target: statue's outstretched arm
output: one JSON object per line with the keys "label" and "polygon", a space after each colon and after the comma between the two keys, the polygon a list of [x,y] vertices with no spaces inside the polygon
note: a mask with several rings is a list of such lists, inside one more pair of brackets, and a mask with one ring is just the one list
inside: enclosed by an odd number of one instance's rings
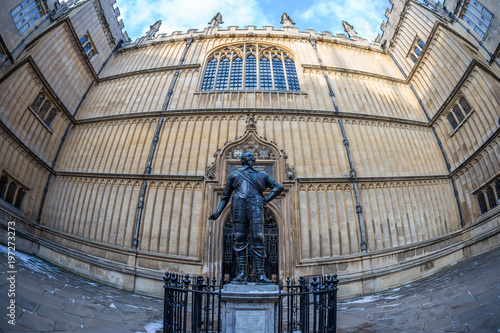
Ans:
{"label": "statue's outstretched arm", "polygon": [[224,209],[227,205],[230,199],[233,189],[231,179],[228,179],[218,208],[216,212],[212,213],[209,218],[209,220],[216,220],[221,214]]}

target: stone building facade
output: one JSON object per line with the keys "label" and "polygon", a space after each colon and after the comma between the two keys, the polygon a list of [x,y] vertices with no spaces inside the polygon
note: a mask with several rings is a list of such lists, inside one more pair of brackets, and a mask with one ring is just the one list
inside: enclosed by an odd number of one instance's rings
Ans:
{"label": "stone building facade", "polygon": [[215,224],[206,218],[217,206],[228,172],[237,167],[240,153],[253,150],[260,166],[286,188],[270,205],[269,232],[272,272],[275,278],[339,273],[342,297],[372,292],[414,280],[460,260],[498,246],[500,239],[500,62],[499,3],[493,0],[447,1],[443,3],[391,0],[381,34],[374,43],[357,35],[352,26],[344,22],[347,35],[297,29],[289,15],[283,14],[280,27],[221,27],[222,16],[218,13],[204,30],[158,34],[159,21],[153,24],[145,36],[130,42],[112,0],[75,1],[62,5],[52,0],[7,0],[0,14],[3,24],[0,30],[0,207],[1,243],[6,243],[7,221],[16,221],[16,248],[31,252],[83,275],[139,293],[160,295],[163,271],[220,277],[227,273],[226,248],[231,236],[227,210]]}

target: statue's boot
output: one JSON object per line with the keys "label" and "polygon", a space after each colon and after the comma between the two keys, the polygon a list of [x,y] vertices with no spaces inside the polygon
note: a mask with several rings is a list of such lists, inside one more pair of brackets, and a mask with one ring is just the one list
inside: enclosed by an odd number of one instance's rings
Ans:
{"label": "statue's boot", "polygon": [[273,283],[273,281],[269,279],[265,276],[264,269],[263,264],[264,266],[264,256],[255,255],[254,257],[254,261],[256,270],[256,282],[259,283]]}
{"label": "statue's boot", "polygon": [[232,282],[237,283],[246,283],[247,278],[246,267],[246,254],[244,250],[240,251],[236,251],[237,257],[238,272],[236,276],[232,281]]}

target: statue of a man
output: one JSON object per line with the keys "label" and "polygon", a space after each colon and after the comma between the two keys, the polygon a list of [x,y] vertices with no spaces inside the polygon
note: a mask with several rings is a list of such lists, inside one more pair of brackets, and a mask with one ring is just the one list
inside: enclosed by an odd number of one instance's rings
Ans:
{"label": "statue of a man", "polygon": [[[231,281],[242,283],[246,282],[247,277],[246,266],[246,251],[250,241],[250,246],[249,251],[252,251],[257,275],[256,281],[262,283],[271,283],[272,281],[265,276],[264,269],[264,263],[265,253],[263,227],[264,217],[264,210],[268,202],[277,197],[282,192],[283,187],[266,174],[256,171],[253,167],[256,160],[254,156],[251,152],[247,152],[241,155],[242,168],[236,171],[231,173],[228,177],[218,210],[209,217],[210,220],[216,220],[220,215],[228,203],[233,192],[231,207],[231,218],[236,236],[234,247],[237,255],[238,271],[237,276]],[[265,199],[262,192],[267,188],[272,188],[271,192]]]}

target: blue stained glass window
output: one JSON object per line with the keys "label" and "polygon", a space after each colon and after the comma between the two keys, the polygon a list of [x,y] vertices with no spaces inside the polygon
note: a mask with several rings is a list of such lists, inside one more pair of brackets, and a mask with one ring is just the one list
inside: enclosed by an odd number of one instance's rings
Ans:
{"label": "blue stained glass window", "polygon": [[11,12],[12,16],[20,35],[21,35],[26,31],[39,19],[42,17],[42,13],[37,1],[29,0],[25,0],[13,10]]}
{"label": "blue stained glass window", "polygon": [[415,47],[415,49],[414,50],[417,56],[420,56],[421,52],[420,48],[419,47]]}
{"label": "blue stained glass window", "polygon": [[482,6],[479,2],[475,1],[471,1],[466,4],[466,9],[464,10],[464,14],[462,18],[468,25],[472,27],[475,32],[483,39],[487,30],[491,22],[492,17],[493,17],[492,13]]}
{"label": "blue stained glass window", "polygon": [[85,34],[80,40],[80,42],[82,45],[86,43],[87,41],[87,37]]}
{"label": "blue stained glass window", "polygon": [[204,80],[202,86],[202,90],[212,90],[213,88],[217,66],[217,60],[214,58],[208,62],[207,67],[205,73]]}
{"label": "blue stained glass window", "polygon": [[26,0],[24,1],[14,9],[11,11],[11,15],[14,17],[21,9],[25,7],[29,4],[31,0]]}
{"label": "blue stained glass window", "polygon": [[423,49],[425,45],[425,44],[422,40],[418,40],[418,43],[417,43],[420,48]]}
{"label": "blue stained glass window", "polygon": [[256,60],[255,56],[251,55],[249,56],[248,56],[246,60],[245,77],[245,89],[256,89],[257,87],[257,75]]}
{"label": "blue stained glass window", "polygon": [[241,89],[242,84],[242,80],[243,62],[241,58],[237,57],[232,62],[231,73],[230,80],[229,89],[233,90],[237,90]]}
{"label": "blue stained glass window", "polygon": [[260,89],[265,90],[272,90],[273,86],[272,85],[272,77],[270,61],[265,57],[264,57],[260,59]]}
{"label": "blue stained glass window", "polygon": [[274,58],[272,62],[273,67],[275,90],[286,90],[286,84],[282,61],[278,58]]}
{"label": "blue stained glass window", "polygon": [[285,60],[285,66],[287,75],[289,90],[292,91],[300,91],[300,88],[294,62],[289,58]]}
{"label": "blue stained glass window", "polygon": [[417,61],[417,57],[413,54],[412,53],[410,57],[411,59],[415,64]]}
{"label": "blue stained glass window", "polygon": [[215,89],[218,90],[226,90],[227,88],[228,80],[229,76],[230,60],[226,57],[220,61],[216,81]]}
{"label": "blue stained glass window", "polygon": [[91,46],[90,43],[88,43],[84,46],[84,50],[86,53],[90,50]]}

